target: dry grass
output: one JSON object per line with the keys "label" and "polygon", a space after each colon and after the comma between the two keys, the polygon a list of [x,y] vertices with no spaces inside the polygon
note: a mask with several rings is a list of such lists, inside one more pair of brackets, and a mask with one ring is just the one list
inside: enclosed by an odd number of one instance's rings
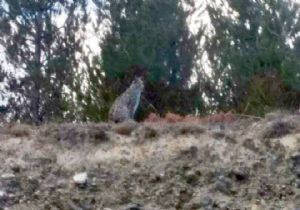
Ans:
{"label": "dry grass", "polygon": [[[58,125],[52,124],[41,126],[35,138],[39,139],[43,139],[42,146],[44,149],[48,147],[47,151],[51,150],[56,151],[55,158],[59,165],[69,170],[95,164],[102,163],[126,161],[129,162],[140,162],[153,159],[168,159],[184,153],[192,148],[193,150],[202,151],[201,148],[215,147],[212,150],[226,156],[227,149],[225,145],[238,145],[237,143],[232,144],[225,140],[226,135],[223,132],[222,138],[218,138],[207,131],[207,129],[203,124],[195,122],[179,122],[175,123],[159,122],[138,123],[130,121],[119,124],[66,124]],[[267,128],[260,128],[265,132],[264,137],[271,137],[281,135],[289,132],[292,127],[288,124],[280,125],[276,124],[268,130]],[[31,127],[25,126],[21,127],[13,127],[9,130],[16,136],[22,136],[26,135],[30,138]],[[23,147],[12,141],[13,145],[7,144],[6,146],[16,151],[18,147]],[[53,144],[53,140],[57,142],[61,142],[63,144]],[[64,143],[71,146],[67,148]],[[212,141],[212,139],[218,139],[218,141]]]}
{"label": "dry grass", "polygon": [[[111,130],[107,130],[110,134],[109,136],[110,140],[105,144],[91,144],[81,145],[79,150],[75,147],[72,149],[64,150],[57,155],[57,163],[67,169],[77,168],[81,165],[94,165],[100,163],[105,163],[107,164],[113,162],[128,163],[141,162],[154,159],[168,159],[172,157],[176,157],[178,153],[193,148],[197,145],[206,144],[210,142],[210,135],[205,133],[203,126],[191,123],[177,123],[173,124],[165,123],[145,123],[137,125],[131,122],[117,125],[112,125]],[[78,136],[78,133],[81,133],[80,129],[75,131],[75,127],[71,125],[71,130],[67,132],[68,129],[64,127],[64,132],[67,134],[65,139],[70,139],[70,135],[67,133],[72,133],[72,136]],[[201,135],[202,142],[199,142],[198,135]],[[87,140],[87,142],[91,142],[91,140]]]}
{"label": "dry grass", "polygon": [[16,137],[26,137],[30,136],[33,132],[33,128],[31,126],[23,124],[12,124],[14,125],[10,125],[4,128],[4,133],[11,136]]}
{"label": "dry grass", "polygon": [[[265,180],[272,186],[281,186],[285,185],[287,189],[292,189],[290,172],[286,172],[285,161],[280,164],[274,163],[277,168],[273,168],[274,157],[289,157],[293,153],[299,151],[299,134],[289,135],[282,138],[264,140],[260,134],[272,127],[271,135],[278,136],[272,132],[280,129],[267,120],[260,120],[238,130],[229,126],[225,128],[221,139],[203,124],[194,121],[169,123],[165,122],[154,122],[114,124],[64,124],[60,125],[50,124],[39,127],[35,130],[29,127],[32,133],[24,139],[15,136],[1,142],[0,147],[1,174],[10,172],[14,165],[20,166],[20,175],[36,178],[42,181],[37,196],[48,196],[54,194],[53,201],[61,197],[61,202],[67,204],[70,196],[84,200],[91,198],[104,202],[103,207],[99,202],[97,208],[125,209],[123,204],[141,197],[141,202],[152,202],[163,207],[157,209],[167,209],[165,203],[174,203],[179,197],[168,197],[186,190],[193,193],[193,198],[206,192],[211,192],[214,200],[218,201],[227,198],[234,201],[238,198],[242,205],[247,207],[254,200],[261,199],[261,196],[256,193],[261,187]],[[82,191],[70,184],[73,174],[86,170],[92,182],[95,177],[96,186],[89,185]],[[219,176],[224,176],[231,179],[237,194],[231,196],[222,194],[213,187]],[[44,202],[48,197],[35,197],[28,197],[31,203],[17,204],[12,209],[46,209],[34,206],[35,202]],[[293,125],[300,125],[295,121],[284,118],[282,122],[287,122],[288,132],[295,132],[289,129],[289,122]],[[281,198],[282,192],[278,187],[278,197],[270,197],[270,203],[275,202]],[[295,199],[295,196],[286,193],[287,199],[284,204]],[[152,183],[151,179],[157,177],[161,180]],[[61,142],[67,142],[75,147],[69,147]],[[121,202],[123,208],[114,208]],[[249,201],[244,199],[245,195],[249,197]],[[139,189],[144,190],[143,194],[139,193]],[[272,142],[267,146],[266,141]],[[35,141],[42,138],[44,141]],[[184,207],[185,210],[193,207]],[[239,120],[238,125],[243,124]],[[63,209],[69,209],[63,205]],[[285,182],[284,176],[288,177]],[[124,202],[123,198],[129,199]],[[197,177],[194,185],[195,175]],[[243,170],[244,168],[252,171]]]}
{"label": "dry grass", "polygon": [[107,131],[111,130],[111,126],[105,123],[97,124],[92,123],[90,124],[63,124],[59,125],[55,124],[50,124],[42,126],[39,131],[38,139],[45,141],[58,141],[72,145],[82,144],[87,142],[96,144],[110,140],[108,136]]}
{"label": "dry grass", "polygon": [[162,117],[155,113],[150,113],[146,119],[145,118],[145,122],[149,122],[156,123],[160,122],[175,123],[180,123],[184,122],[189,123],[198,123],[202,124],[211,123],[231,123],[235,121],[236,120],[236,116],[231,112],[224,113],[222,112],[213,115],[202,117],[198,116],[194,116],[188,115],[184,116],[177,114],[168,112],[164,117]]}
{"label": "dry grass", "polygon": [[284,121],[280,120],[276,120],[276,121],[269,123],[266,127],[266,128],[263,133],[263,138],[279,138],[291,133],[296,127],[292,122]]}
{"label": "dry grass", "polygon": [[134,121],[127,121],[123,122],[119,124],[114,125],[113,127],[113,131],[118,134],[123,135],[129,135],[140,125],[136,122]]}

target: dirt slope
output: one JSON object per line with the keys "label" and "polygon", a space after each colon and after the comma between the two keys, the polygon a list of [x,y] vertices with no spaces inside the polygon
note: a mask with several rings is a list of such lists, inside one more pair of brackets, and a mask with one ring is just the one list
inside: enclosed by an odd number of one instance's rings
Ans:
{"label": "dirt slope", "polygon": [[[87,210],[91,209],[108,210],[167,210],[184,209],[188,210],[209,209],[234,209],[265,210],[278,209],[295,210],[300,207],[300,180],[300,116],[277,113],[259,121],[238,120],[230,124],[168,123],[139,123],[129,122],[119,125],[103,124],[61,125],[51,124],[36,128],[23,125],[5,126],[0,129],[0,209],[25,210]],[[87,177],[86,184],[74,184],[73,175],[86,171]]]}

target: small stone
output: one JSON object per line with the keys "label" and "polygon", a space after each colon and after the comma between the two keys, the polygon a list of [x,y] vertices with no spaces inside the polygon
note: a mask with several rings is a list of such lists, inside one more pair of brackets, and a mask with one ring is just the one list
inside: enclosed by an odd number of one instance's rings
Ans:
{"label": "small stone", "polygon": [[198,181],[199,177],[197,173],[196,172],[191,170],[192,171],[188,171],[185,175],[186,182],[189,184],[194,184]]}
{"label": "small stone", "polygon": [[121,165],[127,165],[131,162],[130,161],[128,158],[124,157],[119,160]]}
{"label": "small stone", "polygon": [[129,120],[125,121],[119,124],[116,124],[114,128],[113,129],[117,134],[124,135],[129,135],[138,127],[138,123],[132,120]]}
{"label": "small stone", "polygon": [[150,182],[153,183],[159,182],[162,181],[162,180],[165,176],[165,174],[163,173],[158,174],[160,173],[156,174],[152,174],[150,177]]}
{"label": "small stone", "polygon": [[240,182],[247,181],[249,179],[250,175],[250,170],[249,168],[244,166],[241,166],[237,168],[232,170],[230,173],[231,177],[232,178],[236,181]]}
{"label": "small stone", "polygon": [[291,165],[290,163],[291,170],[299,179],[300,177],[300,154],[297,153],[297,154],[291,156]]}
{"label": "small stone", "polygon": [[213,205],[213,201],[211,197],[207,195],[205,197],[204,195],[201,199],[200,203],[200,207],[206,208],[214,206]]}
{"label": "small stone", "polygon": [[142,210],[142,206],[139,204],[130,204],[124,209],[127,210]]}
{"label": "small stone", "polygon": [[277,120],[268,124],[262,136],[264,139],[268,139],[279,138],[291,133],[294,128],[295,130],[295,125],[288,121],[284,121],[280,119],[278,120]]}
{"label": "small stone", "polygon": [[217,139],[221,139],[225,138],[226,134],[224,131],[220,130],[221,131],[213,131],[212,134],[213,138]]}
{"label": "small stone", "polygon": [[255,204],[251,206],[251,210],[260,210],[262,208],[256,204]]}
{"label": "small stone", "polygon": [[6,197],[7,195],[8,194],[4,191],[0,190],[0,198]]}
{"label": "small stone", "polygon": [[300,180],[298,180],[296,184],[297,188],[300,188]]}
{"label": "small stone", "polygon": [[73,179],[74,183],[78,184],[79,185],[83,185],[87,183],[88,176],[86,172],[81,172],[83,173],[78,173],[73,176]]}
{"label": "small stone", "polygon": [[217,181],[216,184],[216,189],[221,192],[225,194],[229,195],[233,193],[232,188],[232,183],[230,179],[223,176],[220,176]]}
{"label": "small stone", "polygon": [[192,159],[197,157],[198,153],[198,149],[197,146],[193,146],[195,145],[191,146],[188,148],[184,148],[186,149],[181,150],[176,158],[176,159],[189,158],[187,159],[191,158],[192,158]]}
{"label": "small stone", "polygon": [[233,144],[237,144],[237,141],[234,135],[232,134],[227,134],[225,137],[225,141],[228,143]]}
{"label": "small stone", "polygon": [[210,195],[206,194],[203,195],[194,197],[195,198],[192,198],[190,202],[186,204],[185,203],[184,209],[199,209],[212,210],[213,208],[214,202]]}
{"label": "small stone", "polygon": [[15,178],[15,175],[10,173],[5,173],[7,174],[2,174],[1,177],[2,179],[6,179]]}
{"label": "small stone", "polygon": [[11,166],[12,171],[15,173],[20,173],[21,171],[21,167],[17,165],[12,165],[14,166]]}
{"label": "small stone", "polygon": [[93,176],[91,183],[92,186],[97,186],[97,179],[94,177]]}

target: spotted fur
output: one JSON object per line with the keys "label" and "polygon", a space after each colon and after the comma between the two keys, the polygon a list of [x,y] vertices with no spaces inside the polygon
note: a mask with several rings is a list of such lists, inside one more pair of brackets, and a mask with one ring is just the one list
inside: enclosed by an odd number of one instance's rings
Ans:
{"label": "spotted fur", "polygon": [[109,120],[115,122],[122,122],[130,119],[134,119],[134,116],[137,109],[139,105],[140,101],[141,94],[144,88],[144,84],[141,78],[136,77],[133,81],[128,89],[122,94],[118,97],[117,97],[112,106],[109,112]]}

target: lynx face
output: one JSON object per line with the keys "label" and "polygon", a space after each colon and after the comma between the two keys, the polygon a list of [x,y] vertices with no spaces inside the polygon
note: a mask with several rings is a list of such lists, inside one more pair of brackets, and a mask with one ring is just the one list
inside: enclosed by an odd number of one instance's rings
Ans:
{"label": "lynx face", "polygon": [[133,88],[141,91],[142,92],[144,88],[144,83],[140,77],[136,77],[133,81],[131,85],[132,87],[133,85]]}

